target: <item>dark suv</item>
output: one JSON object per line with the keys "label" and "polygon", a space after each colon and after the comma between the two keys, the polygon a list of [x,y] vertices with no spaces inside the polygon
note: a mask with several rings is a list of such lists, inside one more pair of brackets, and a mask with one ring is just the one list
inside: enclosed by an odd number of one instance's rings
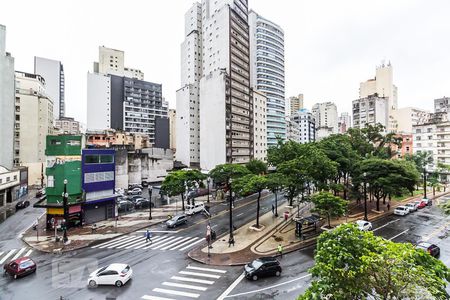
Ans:
{"label": "dark suv", "polygon": [[432,256],[436,258],[440,255],[440,248],[436,245],[429,243],[425,242],[421,242],[416,245],[416,249],[420,249],[427,252]]}
{"label": "dark suv", "polygon": [[260,277],[271,276],[280,276],[282,271],[279,261],[275,258],[271,257],[263,257],[255,260],[244,267],[245,275],[248,279],[256,280]]}

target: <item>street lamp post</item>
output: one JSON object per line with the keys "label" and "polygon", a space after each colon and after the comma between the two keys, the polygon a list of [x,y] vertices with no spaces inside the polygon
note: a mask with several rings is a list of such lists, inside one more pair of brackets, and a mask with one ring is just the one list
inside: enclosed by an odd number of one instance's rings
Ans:
{"label": "street lamp post", "polygon": [[424,193],[424,199],[427,199],[427,189],[426,182],[427,184],[426,175],[427,177],[426,171],[426,167],[424,167],[423,170],[423,177]]}
{"label": "street lamp post", "polygon": [[365,172],[363,173],[364,181],[364,220],[367,221],[368,221],[367,210],[367,198],[366,183],[366,179],[367,173]]}
{"label": "street lamp post", "polygon": [[208,192],[207,197],[207,203],[210,203],[209,195],[210,191],[210,183],[211,179],[209,176],[207,179],[207,194]]}
{"label": "street lamp post", "polygon": [[67,186],[68,180],[66,179],[64,179],[64,183],[63,202],[64,220],[63,237],[63,241],[65,244],[68,240],[67,234],[68,218],[68,199]]}
{"label": "street lamp post", "polygon": [[229,237],[229,246],[232,245],[234,246],[234,242],[233,227],[233,218],[232,214],[233,204],[231,184],[231,179],[230,179],[228,184],[229,190],[229,223],[230,229],[229,227],[230,232]]}
{"label": "street lamp post", "polygon": [[151,211],[152,203],[151,199],[152,201],[152,186],[149,186],[149,220],[152,220],[152,216]]}

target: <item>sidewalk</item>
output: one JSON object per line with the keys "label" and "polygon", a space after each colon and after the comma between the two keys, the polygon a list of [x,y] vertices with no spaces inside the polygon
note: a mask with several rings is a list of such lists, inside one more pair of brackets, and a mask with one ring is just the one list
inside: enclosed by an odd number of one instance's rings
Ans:
{"label": "sidewalk", "polygon": [[[214,265],[243,265],[261,256],[273,256],[277,255],[277,247],[280,243],[283,247],[283,253],[292,252],[307,247],[316,243],[316,240],[322,231],[318,229],[317,234],[311,236],[304,240],[299,239],[295,234],[295,223],[293,214],[297,215],[297,210],[289,207],[285,204],[278,207],[279,217],[275,218],[270,211],[260,217],[260,224],[265,225],[260,232],[249,228],[257,221],[254,220],[234,231],[235,246],[228,247],[229,233],[218,238],[212,245],[213,249],[210,249],[210,257],[208,257],[208,249],[205,242],[201,246],[194,249],[188,253],[189,257],[199,262]],[[380,211],[375,211],[376,202],[369,203],[374,207],[369,206],[368,215],[369,221],[374,221],[392,214],[395,208],[400,205],[403,205],[414,200],[421,199],[423,195],[416,195],[400,201],[392,201],[389,211],[380,201]],[[362,219],[364,215],[364,204],[352,207],[352,214],[346,217],[332,219],[331,224],[333,227],[344,223],[352,222]],[[304,204],[300,209],[300,216],[305,217],[311,215],[309,204]],[[450,192],[438,192],[435,197],[429,194],[430,199],[434,199],[450,193]],[[289,219],[285,221],[283,217],[284,211],[289,211],[290,215]],[[325,226],[326,220],[323,221]]]}

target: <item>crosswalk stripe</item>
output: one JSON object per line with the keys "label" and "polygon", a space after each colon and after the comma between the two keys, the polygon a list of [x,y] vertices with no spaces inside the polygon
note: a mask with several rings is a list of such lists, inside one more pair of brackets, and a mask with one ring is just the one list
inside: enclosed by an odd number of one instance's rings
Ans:
{"label": "crosswalk stripe", "polygon": [[205,284],[214,284],[215,281],[212,281],[200,279],[190,278],[188,277],[172,276],[171,279],[176,280],[190,282],[200,283]]}
{"label": "crosswalk stripe", "polygon": [[121,237],[107,241],[108,242],[101,243],[93,246],[90,248],[97,248],[104,245],[120,240],[122,240],[126,238],[127,238],[127,236],[123,236]]}
{"label": "crosswalk stripe", "polygon": [[[151,245],[154,245],[165,240],[170,236],[167,235],[163,235],[165,236],[160,236],[160,240],[159,238],[158,241],[154,243],[152,242],[149,247],[151,247]],[[148,244],[149,243],[144,243],[144,244],[134,247],[134,249],[139,249],[145,247],[147,247]],[[146,249],[148,248],[143,248]]]}
{"label": "crosswalk stripe", "polygon": [[167,245],[170,245],[168,246],[172,245],[172,243],[183,238],[184,237],[177,237],[171,240],[171,241],[167,243],[163,243],[155,247],[151,247],[152,250],[154,250],[158,249]]}
{"label": "crosswalk stripe", "polygon": [[123,238],[115,239],[113,240],[105,243],[99,246],[98,248],[106,248],[108,246],[114,245],[119,243],[122,242],[130,240],[135,236],[126,236],[126,237],[122,239]]}
{"label": "crosswalk stripe", "polygon": [[208,268],[199,267],[191,266],[187,266],[187,269],[189,269],[203,271],[207,271],[212,272],[221,273],[223,274],[227,272],[228,271],[218,269]]}
{"label": "crosswalk stripe", "polygon": [[0,252],[0,258],[2,256],[4,252],[2,252],[4,251]]}
{"label": "crosswalk stripe", "polygon": [[178,291],[165,289],[157,288],[153,289],[154,293],[155,292],[167,294],[183,296],[193,298],[197,298],[201,295],[199,294],[191,293]]}
{"label": "crosswalk stripe", "polygon": [[[136,243],[133,242],[131,245],[125,247],[125,249],[129,249],[131,248],[138,249],[137,246],[142,245],[143,248],[144,246],[149,244],[148,243],[145,239],[143,241],[139,241]],[[162,236],[159,236],[152,238],[152,242],[157,240],[161,239]],[[117,248],[122,248],[125,246],[121,246]]]}
{"label": "crosswalk stripe", "polygon": [[0,264],[4,263],[8,258],[10,256],[17,250],[15,249],[13,249],[9,251],[2,259],[1,261],[0,259]]}
{"label": "crosswalk stripe", "polygon": [[169,244],[169,245],[162,248],[160,249],[163,250],[167,250],[167,249],[179,244],[189,239],[191,239],[191,237],[186,237],[182,238],[183,239],[177,241],[174,243]]}
{"label": "crosswalk stripe", "polygon": [[194,272],[184,271],[180,271],[179,274],[188,275],[198,276],[202,277],[213,278],[217,279],[221,277],[220,275],[207,274],[203,273]]}
{"label": "crosswalk stripe", "polygon": [[143,238],[140,236],[136,237],[133,237],[133,238],[126,241],[124,241],[117,243],[118,244],[106,246],[108,249],[115,248],[120,245],[125,244],[133,240],[137,240]]}
{"label": "crosswalk stripe", "polygon": [[185,250],[203,241],[203,239],[199,239],[198,241],[193,242],[193,243],[186,246],[178,250],[181,251]]}
{"label": "crosswalk stripe", "polygon": [[147,249],[152,248],[157,245],[159,245],[175,238],[175,236],[171,236],[161,241],[159,241],[149,246],[143,248],[143,249]]}
{"label": "crosswalk stripe", "polygon": [[141,299],[148,300],[174,300],[176,299],[168,298],[160,297],[148,295],[145,295],[141,297]]}
{"label": "crosswalk stripe", "polygon": [[33,249],[31,249],[28,251],[27,252],[24,256],[30,256],[30,255],[33,251]]}
{"label": "crosswalk stripe", "polygon": [[198,238],[199,237],[194,237],[191,242],[191,240],[190,240],[178,245],[174,247],[169,249],[170,250],[175,250],[186,245],[190,243],[194,240],[197,240]]}
{"label": "crosswalk stripe", "polygon": [[207,289],[206,287],[194,286],[195,285],[182,284],[170,282],[163,282],[162,285],[174,287],[184,288],[189,289],[202,291],[206,291]]}
{"label": "crosswalk stripe", "polygon": [[15,259],[19,258],[19,257],[26,249],[26,247],[22,247],[24,248],[21,248],[11,260],[15,260]]}

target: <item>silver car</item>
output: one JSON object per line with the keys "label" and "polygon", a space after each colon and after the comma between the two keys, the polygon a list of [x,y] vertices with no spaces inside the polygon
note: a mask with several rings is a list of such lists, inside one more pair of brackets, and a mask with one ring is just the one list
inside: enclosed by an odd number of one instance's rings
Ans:
{"label": "silver car", "polygon": [[179,215],[173,216],[170,220],[166,221],[166,226],[169,228],[173,228],[179,225],[186,224],[187,222],[187,217],[185,214],[181,214]]}

